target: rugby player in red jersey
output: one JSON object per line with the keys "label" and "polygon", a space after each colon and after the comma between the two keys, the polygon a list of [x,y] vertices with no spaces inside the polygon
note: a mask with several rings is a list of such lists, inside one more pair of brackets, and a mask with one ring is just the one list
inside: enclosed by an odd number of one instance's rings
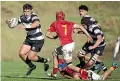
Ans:
{"label": "rugby player in red jersey", "polygon": [[[58,68],[58,62],[56,58],[58,55],[63,55],[64,59],[66,64],[64,65],[68,66],[68,68],[73,70],[77,72],[81,72],[81,69],[72,65],[72,51],[73,53],[75,43],[72,38],[72,33],[74,30],[75,29],[79,29],[85,33],[88,38],[88,41],[92,41],[92,38],[91,37],[82,25],[75,24],[75,23],[64,20],[65,18],[65,14],[61,11],[57,12],[56,13],[56,21],[55,21],[52,23],[47,31],[46,36],[47,37],[50,39],[54,39],[59,38],[60,40],[61,45],[57,48],[54,50],[53,54],[53,58],[54,62],[53,60],[54,65],[53,70],[53,74],[56,78],[57,74]],[[55,33],[58,35],[54,36],[50,33],[55,32],[57,32]]]}

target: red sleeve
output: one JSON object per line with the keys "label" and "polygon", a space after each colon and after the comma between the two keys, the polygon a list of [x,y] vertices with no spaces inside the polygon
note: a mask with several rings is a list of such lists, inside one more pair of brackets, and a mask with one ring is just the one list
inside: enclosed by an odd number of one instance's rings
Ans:
{"label": "red sleeve", "polygon": [[53,32],[57,31],[55,29],[55,23],[53,22],[50,26],[47,31]]}

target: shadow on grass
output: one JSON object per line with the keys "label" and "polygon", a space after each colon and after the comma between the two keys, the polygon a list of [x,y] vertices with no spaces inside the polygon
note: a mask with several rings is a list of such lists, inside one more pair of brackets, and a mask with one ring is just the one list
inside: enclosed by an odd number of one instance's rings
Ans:
{"label": "shadow on grass", "polygon": [[59,78],[47,77],[42,77],[30,76],[2,76],[0,77],[12,78],[20,78],[33,79],[40,79],[53,80],[58,80],[63,79],[65,78],[59,77]]}

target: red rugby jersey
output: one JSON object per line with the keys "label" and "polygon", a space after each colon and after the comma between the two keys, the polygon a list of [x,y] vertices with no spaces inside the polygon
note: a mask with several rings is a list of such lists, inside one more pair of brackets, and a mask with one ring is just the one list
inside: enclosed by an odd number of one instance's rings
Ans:
{"label": "red rugby jersey", "polygon": [[68,44],[68,43],[72,43],[73,42],[72,37],[73,27],[74,23],[72,22],[67,21],[63,20],[59,21],[56,21],[51,24],[48,30],[48,31],[52,32],[56,32],[60,40],[62,46]]}

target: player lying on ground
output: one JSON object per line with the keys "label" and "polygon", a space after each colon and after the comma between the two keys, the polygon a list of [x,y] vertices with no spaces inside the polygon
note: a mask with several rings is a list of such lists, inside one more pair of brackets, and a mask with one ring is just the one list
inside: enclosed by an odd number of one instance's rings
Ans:
{"label": "player lying on ground", "polygon": [[[112,63],[114,64],[105,72],[101,75],[96,74],[96,73],[91,70],[88,70],[82,69],[80,73],[74,71],[68,68],[65,63],[63,59],[56,58],[58,59],[58,67],[61,75],[66,78],[75,79],[89,80],[106,80],[107,79],[109,75],[111,75],[112,72],[117,68],[117,64],[116,63]],[[48,76],[53,77],[55,76],[51,73],[50,75],[48,72]]]}
{"label": "player lying on ground", "polygon": [[[85,67],[83,68],[89,68],[93,66],[94,64],[98,64],[96,65],[100,67],[97,68],[100,68],[104,71],[108,70],[107,69],[104,65],[102,60],[101,58],[103,54],[104,49],[106,45],[106,44],[103,32],[101,29],[101,28],[96,20],[92,17],[88,15],[88,7],[86,5],[83,5],[79,6],[79,13],[82,18],[81,21],[81,23],[91,36],[93,40],[92,42],[86,42],[82,48],[81,50],[80,48],[78,55],[77,55],[80,61],[80,65],[83,66]],[[84,60],[88,61],[85,65]]]}
{"label": "player lying on ground", "polygon": [[15,18],[11,18],[11,19],[6,21],[6,22],[10,28],[21,28],[26,30],[27,31],[27,35],[25,40],[23,44],[21,46],[19,51],[19,55],[22,60],[29,66],[29,68],[26,74],[27,75],[29,75],[36,67],[36,65],[32,63],[33,62],[31,61],[36,62],[44,63],[45,67],[45,71],[47,70],[49,66],[45,63],[47,63],[51,60],[38,56],[37,53],[40,52],[44,44],[44,37],[42,33],[41,28],[40,21],[38,17],[32,10],[33,9],[32,5],[28,4],[24,4],[23,7],[23,15],[20,16],[19,19]]}
{"label": "player lying on ground", "polygon": [[[56,39],[58,37],[60,40],[61,46],[60,46],[54,50],[53,55],[53,62],[54,62],[53,73],[55,75],[57,75],[58,64],[56,58],[54,58],[55,57],[58,55],[63,55],[65,61],[69,68],[70,68],[78,72],[80,72],[81,69],[72,65],[72,55],[74,48],[75,43],[72,38],[72,33],[74,29],[81,29],[86,35],[88,39],[88,41],[91,41],[92,39],[91,37],[82,25],[79,25],[72,22],[68,21],[65,20],[65,14],[61,11],[57,12],[56,13],[56,21],[53,22],[50,26],[46,34],[46,38],[47,37],[50,39]],[[53,36],[52,33],[55,32],[56,32],[57,36]]]}

